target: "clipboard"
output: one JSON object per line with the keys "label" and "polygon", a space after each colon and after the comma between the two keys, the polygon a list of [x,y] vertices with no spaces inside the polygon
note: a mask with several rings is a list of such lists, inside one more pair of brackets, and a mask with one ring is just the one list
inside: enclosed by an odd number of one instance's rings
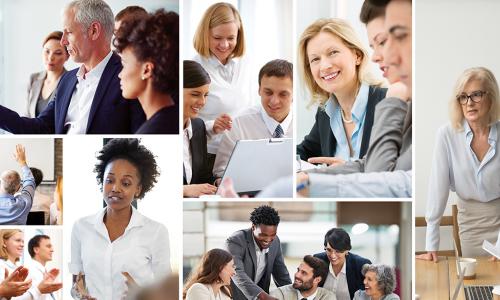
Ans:
{"label": "clipboard", "polygon": [[232,178],[234,188],[237,193],[244,193],[255,194],[263,189],[270,184],[282,177],[293,175],[293,142],[292,138],[278,138],[274,139],[244,140],[238,140],[232,152],[222,178],[222,182],[226,178]]}

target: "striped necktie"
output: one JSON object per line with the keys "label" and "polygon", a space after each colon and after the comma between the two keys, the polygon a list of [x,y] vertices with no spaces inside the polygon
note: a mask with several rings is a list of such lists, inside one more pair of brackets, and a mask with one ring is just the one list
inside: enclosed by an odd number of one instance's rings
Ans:
{"label": "striped necktie", "polygon": [[275,130],[273,136],[273,138],[282,138],[284,136],[284,132],[280,124],[279,123]]}

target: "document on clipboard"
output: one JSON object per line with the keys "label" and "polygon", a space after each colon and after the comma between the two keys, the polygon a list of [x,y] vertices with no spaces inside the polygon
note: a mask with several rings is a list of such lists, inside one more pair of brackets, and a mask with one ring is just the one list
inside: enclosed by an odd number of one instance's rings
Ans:
{"label": "document on clipboard", "polygon": [[282,177],[293,175],[293,143],[292,138],[278,138],[276,139],[242,140],[237,141],[225,170],[222,181],[226,178],[232,178],[234,188],[237,193],[255,193],[263,189],[270,184]]}

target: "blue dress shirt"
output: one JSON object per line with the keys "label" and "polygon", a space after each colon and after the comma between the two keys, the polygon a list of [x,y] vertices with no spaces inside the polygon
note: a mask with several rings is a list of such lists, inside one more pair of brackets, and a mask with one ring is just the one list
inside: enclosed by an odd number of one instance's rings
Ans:
{"label": "blue dress shirt", "polygon": [[5,194],[0,194],[0,225],[26,225],[28,214],[31,209],[35,188],[35,183],[34,178],[28,166],[22,166],[22,179],[23,179],[21,192],[15,195]]}

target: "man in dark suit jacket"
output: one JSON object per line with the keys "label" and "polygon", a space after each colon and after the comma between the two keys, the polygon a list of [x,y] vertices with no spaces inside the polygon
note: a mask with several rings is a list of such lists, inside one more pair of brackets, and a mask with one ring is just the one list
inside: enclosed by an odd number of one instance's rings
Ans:
{"label": "man in dark suit jacket", "polygon": [[233,276],[231,283],[233,294],[233,299],[237,300],[254,299],[264,300],[275,299],[269,295],[270,280],[272,275],[275,282],[278,287],[289,284],[291,284],[290,276],[284,263],[280,242],[276,234],[278,225],[280,220],[278,213],[272,207],[263,205],[257,208],[251,213],[250,219],[253,226],[249,229],[240,230],[232,234],[226,241],[226,246],[228,250],[233,256],[237,274]]}
{"label": "man in dark suit jacket", "polygon": [[[325,235],[324,244],[325,252],[315,254],[314,257],[320,258],[329,265],[329,273],[325,281],[320,286],[328,289],[332,285],[333,277],[332,273],[337,268],[341,269],[345,263],[345,275],[347,282],[348,292],[350,299],[353,299],[354,293],[358,290],[364,290],[364,277],[361,272],[362,266],[365,264],[371,264],[371,261],[365,258],[350,252],[351,248],[351,242],[348,234],[343,228],[331,228]],[[336,297],[339,300],[349,299],[348,297],[344,298],[343,295],[339,295],[340,288],[337,284]],[[336,276],[340,276],[339,272]]]}
{"label": "man in dark suit jacket", "polygon": [[[82,134],[127,134],[134,133],[145,120],[145,115],[138,101],[125,100],[121,95],[120,82],[118,75],[122,68],[120,58],[115,54],[111,52],[110,45],[114,23],[113,13],[108,5],[103,1],[78,0],[70,3],[64,10],[63,19],[64,29],[61,44],[66,47],[73,60],[77,63],[82,63],[80,68],[67,72],[62,77],[58,85],[54,99],[37,118],[29,118],[21,117],[17,113],[0,105],[0,128],[12,133],[25,134],[61,134],[65,133]],[[88,24],[79,23],[77,16],[83,11],[88,15],[93,16],[93,20]],[[92,81],[92,77],[99,78]]]}

